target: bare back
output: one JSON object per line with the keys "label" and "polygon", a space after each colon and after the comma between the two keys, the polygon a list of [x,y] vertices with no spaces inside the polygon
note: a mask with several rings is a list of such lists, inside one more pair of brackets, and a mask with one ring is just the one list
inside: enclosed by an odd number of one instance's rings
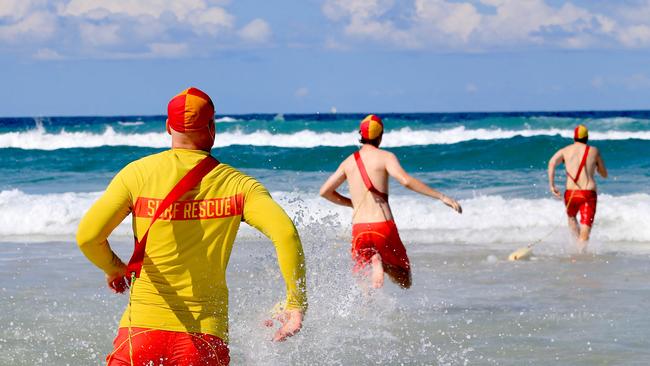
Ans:
{"label": "bare back", "polygon": [[[364,183],[353,154],[344,161],[342,165],[349,187],[350,194],[354,210],[353,223],[380,222],[390,220],[393,218],[391,210],[387,201],[375,194],[369,192]],[[388,179],[389,175],[386,166],[391,153],[370,146],[364,145],[359,152],[366,169],[368,175],[375,188],[381,192],[388,193]]]}
{"label": "bare back", "polygon": [[560,150],[565,166],[566,171],[577,180],[577,184],[571,178],[567,177],[566,184],[566,189],[577,190],[596,190],[596,183],[594,176],[597,170],[597,164],[600,159],[599,150],[591,145],[587,158],[586,163],[579,177],[576,176],[587,145],[580,143],[575,143]]}

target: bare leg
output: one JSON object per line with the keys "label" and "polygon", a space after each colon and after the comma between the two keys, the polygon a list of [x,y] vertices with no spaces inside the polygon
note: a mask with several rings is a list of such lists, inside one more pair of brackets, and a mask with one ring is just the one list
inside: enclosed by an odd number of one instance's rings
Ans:
{"label": "bare leg", "polygon": [[568,217],[568,225],[572,234],[574,239],[578,239],[580,234],[579,235],[580,228],[579,230],[579,225],[577,220],[576,217]]}
{"label": "bare leg", "polygon": [[381,258],[379,254],[375,254],[371,257],[372,273],[372,287],[376,289],[382,287],[384,282],[384,271]]}
{"label": "bare leg", "polygon": [[580,227],[580,231],[577,243],[579,253],[584,253],[586,250],[590,236],[591,226],[587,225],[581,225]]}

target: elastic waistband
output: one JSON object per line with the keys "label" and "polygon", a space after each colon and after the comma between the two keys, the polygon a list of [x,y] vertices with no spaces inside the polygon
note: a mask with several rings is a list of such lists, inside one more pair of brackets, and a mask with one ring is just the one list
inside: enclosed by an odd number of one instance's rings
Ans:
{"label": "elastic waistband", "polygon": [[567,189],[565,193],[572,194],[570,193],[579,194],[588,195],[593,194],[597,194],[597,191],[595,190],[575,190]]}
{"label": "elastic waistband", "polygon": [[566,190],[564,195],[565,199],[566,200],[570,198],[576,198],[574,199],[583,198],[594,198],[594,200],[597,196],[597,191],[593,190]]}
{"label": "elastic waistband", "polygon": [[359,227],[375,227],[382,226],[382,227],[387,225],[391,226],[395,226],[395,223],[393,219],[390,220],[378,222],[360,223],[354,223],[353,225],[353,229]]}

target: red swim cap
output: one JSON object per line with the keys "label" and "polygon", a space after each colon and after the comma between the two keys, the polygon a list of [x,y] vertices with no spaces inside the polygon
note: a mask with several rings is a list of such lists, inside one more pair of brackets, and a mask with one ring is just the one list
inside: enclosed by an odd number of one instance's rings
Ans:
{"label": "red swim cap", "polygon": [[194,87],[190,87],[171,99],[168,105],[168,120],[169,127],[178,132],[187,132],[199,130],[206,127],[214,118],[214,106],[212,101],[208,95],[202,91]]}
{"label": "red swim cap", "polygon": [[383,124],[382,119],[372,113],[363,119],[360,125],[359,131],[363,139],[368,140],[372,140],[380,136],[383,132]]}
{"label": "red swim cap", "polygon": [[574,131],[574,140],[579,140],[588,138],[588,130],[586,126],[581,124],[576,127]]}

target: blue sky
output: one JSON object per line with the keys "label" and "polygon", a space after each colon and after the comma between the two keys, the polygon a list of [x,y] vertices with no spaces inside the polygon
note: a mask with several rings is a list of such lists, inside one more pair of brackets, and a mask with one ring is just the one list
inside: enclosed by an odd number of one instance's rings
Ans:
{"label": "blue sky", "polygon": [[168,99],[189,85],[201,88],[213,96],[218,114],[270,112],[299,113],[327,112],[334,107],[340,112],[397,112],[648,109],[650,92],[650,0],[592,1],[534,0],[305,0],[297,1],[205,0],[1,0],[0,5],[0,116],[109,115],[164,114]]}

